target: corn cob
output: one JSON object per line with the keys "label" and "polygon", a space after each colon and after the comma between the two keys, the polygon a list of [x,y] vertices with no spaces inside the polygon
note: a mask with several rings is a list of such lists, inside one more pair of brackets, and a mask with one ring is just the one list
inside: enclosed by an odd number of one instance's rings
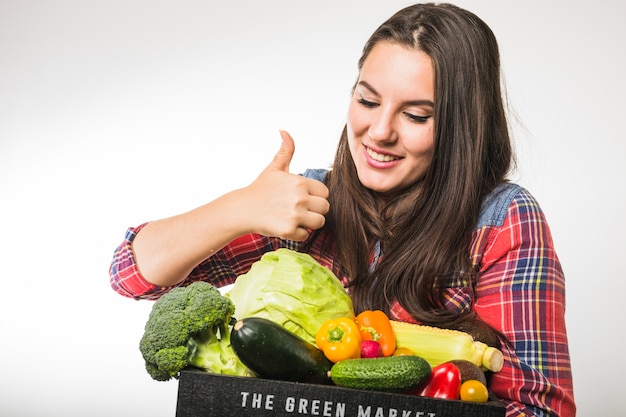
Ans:
{"label": "corn cob", "polygon": [[475,340],[471,335],[462,331],[439,328],[396,321],[391,320],[391,324],[395,335],[397,348],[407,348],[427,361],[433,367],[450,360],[461,359],[467,360],[489,371],[497,372],[501,370],[503,363],[503,356],[500,350]]}

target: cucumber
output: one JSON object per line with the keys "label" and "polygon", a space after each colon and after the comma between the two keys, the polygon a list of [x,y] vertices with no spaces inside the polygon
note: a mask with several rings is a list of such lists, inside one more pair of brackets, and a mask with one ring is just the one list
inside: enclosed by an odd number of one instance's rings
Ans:
{"label": "cucumber", "polygon": [[333,384],[328,374],[333,364],[328,360],[320,349],[282,326],[268,319],[257,317],[247,317],[236,322],[231,332],[230,339],[232,349],[244,365],[259,377],[294,382],[304,382],[322,384]]}
{"label": "cucumber", "polygon": [[358,389],[391,392],[407,392],[416,388],[430,376],[432,368],[426,360],[418,356],[407,355],[362,359],[350,359],[341,361],[334,364],[330,371],[332,381],[339,386]]}

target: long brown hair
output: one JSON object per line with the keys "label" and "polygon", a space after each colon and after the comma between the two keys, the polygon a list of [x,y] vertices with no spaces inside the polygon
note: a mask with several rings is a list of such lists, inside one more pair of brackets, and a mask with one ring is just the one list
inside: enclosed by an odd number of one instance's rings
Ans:
{"label": "long brown hair", "polygon": [[[431,57],[435,73],[434,154],[431,166],[423,179],[389,199],[383,199],[360,183],[349,149],[346,129],[342,132],[333,167],[328,178],[331,208],[325,229],[333,232],[336,247],[337,261],[343,270],[337,272],[350,278],[349,288],[357,311],[376,308],[389,312],[389,304],[396,299],[417,320],[434,325],[457,323],[459,317],[445,308],[444,291],[450,277],[472,279],[473,272],[469,253],[472,234],[478,218],[483,197],[498,184],[504,181],[512,160],[512,152],[502,96],[498,44],[490,28],[480,19],[470,12],[449,4],[417,4],[400,10],[377,29],[366,43],[359,61],[359,71],[375,44],[381,41],[390,41],[423,51]],[[381,243],[383,257],[374,271],[369,271],[369,256],[376,241]]]}

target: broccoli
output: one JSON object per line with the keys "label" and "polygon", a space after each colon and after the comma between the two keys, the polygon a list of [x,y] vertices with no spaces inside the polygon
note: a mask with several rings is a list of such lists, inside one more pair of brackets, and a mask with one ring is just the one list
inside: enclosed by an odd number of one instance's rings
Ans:
{"label": "broccoli", "polygon": [[178,377],[181,370],[190,366],[210,372],[234,375],[249,375],[249,371],[240,361],[230,346],[230,334],[234,318],[235,306],[229,298],[222,295],[217,288],[207,282],[196,282],[184,287],[174,288],[157,300],[153,306],[146,324],[139,346],[144,359],[147,372],[156,381],[166,381]]}

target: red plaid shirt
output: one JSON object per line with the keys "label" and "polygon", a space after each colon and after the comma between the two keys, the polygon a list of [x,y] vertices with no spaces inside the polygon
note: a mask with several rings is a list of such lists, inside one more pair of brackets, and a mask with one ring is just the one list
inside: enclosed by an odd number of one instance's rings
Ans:
{"label": "red plaid shirt", "polygon": [[[565,322],[565,279],[553,245],[551,234],[544,215],[535,199],[525,189],[509,184],[501,188],[486,200],[478,227],[474,232],[471,255],[480,272],[474,291],[467,282],[459,282],[448,290],[448,307],[454,310],[474,309],[482,319],[500,331],[509,339],[510,346],[502,346],[505,361],[503,369],[492,375],[489,388],[507,407],[507,416],[558,416],[571,417],[575,415],[572,378]],[[266,252],[283,247],[302,251],[302,243],[254,235],[246,235],[239,238],[198,266],[180,286],[201,280],[210,282],[218,287],[231,284]],[[156,299],[171,289],[152,285],[142,277],[135,264],[131,244],[143,225],[127,230],[125,239],[115,252],[110,270],[111,284],[114,290],[123,295],[137,299]],[[325,266],[332,269],[334,257],[332,251],[321,250],[321,241],[324,237],[320,235],[308,253]],[[397,320],[413,321],[398,304],[392,306],[392,317]],[[344,284],[348,278],[342,277]]]}

